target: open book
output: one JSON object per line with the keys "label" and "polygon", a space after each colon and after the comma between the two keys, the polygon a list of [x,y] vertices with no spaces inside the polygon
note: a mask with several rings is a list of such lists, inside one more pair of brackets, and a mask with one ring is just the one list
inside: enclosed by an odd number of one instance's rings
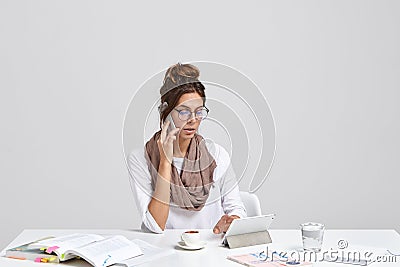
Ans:
{"label": "open book", "polygon": [[43,256],[39,256],[33,260],[37,262],[62,262],[74,258],[78,256],[85,260],[96,267],[106,267],[116,263],[122,263],[126,260],[142,255],[143,253],[139,246],[125,237],[118,235],[105,238],[103,236],[92,234],[72,234],[60,237],[41,240],[27,244],[23,246],[15,248],[6,251],[6,257],[12,257],[17,258],[20,256],[17,251],[21,252],[21,248],[24,247],[26,253],[30,250],[35,251],[39,250]]}

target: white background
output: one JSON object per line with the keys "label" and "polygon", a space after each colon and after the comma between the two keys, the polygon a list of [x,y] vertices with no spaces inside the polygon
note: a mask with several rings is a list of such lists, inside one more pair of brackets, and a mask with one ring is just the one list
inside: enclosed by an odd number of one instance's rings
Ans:
{"label": "white background", "polygon": [[311,220],[325,223],[327,228],[388,228],[400,231],[400,217],[396,208],[399,202],[400,100],[400,1],[218,1],[143,1],[139,4],[133,1],[2,1],[0,5],[0,99],[1,133],[0,144],[0,197],[1,209],[0,248],[7,244],[25,228],[138,228],[140,223],[131,191],[124,159],[122,140],[122,128],[125,112],[133,94],[146,79],[174,63],[200,60],[215,61],[234,67],[247,75],[261,88],[273,111],[277,130],[277,147],[275,163],[266,182],[258,192],[264,213],[274,212],[278,215],[273,228],[298,228],[299,223]]}

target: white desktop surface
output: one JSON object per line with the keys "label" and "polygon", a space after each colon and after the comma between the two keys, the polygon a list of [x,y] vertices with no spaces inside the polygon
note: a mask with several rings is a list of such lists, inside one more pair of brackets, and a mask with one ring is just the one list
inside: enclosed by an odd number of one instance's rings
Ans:
{"label": "white desktop surface", "polygon": [[[235,266],[237,267],[244,266],[226,259],[227,255],[235,255],[252,252],[260,252],[266,248],[267,244],[233,249],[231,249],[221,246],[222,235],[214,235],[211,229],[200,229],[202,237],[207,243],[206,247],[200,250],[190,251],[179,248],[176,244],[180,239],[180,235],[186,229],[172,230],[167,230],[162,234],[144,233],[139,230],[71,229],[55,230],[45,229],[26,229],[14,240],[6,248],[14,247],[47,236],[56,236],[74,233],[94,233],[102,235],[114,235],[118,234],[126,236],[129,239],[140,239],[157,246],[167,249],[173,249],[175,253],[152,262],[140,265],[141,266],[172,266],[176,267],[183,266],[197,266],[201,267],[224,266]],[[324,235],[323,250],[337,249],[337,244],[339,240],[346,240],[348,244],[365,246],[370,247],[385,248],[396,254],[400,254],[400,235],[394,230],[326,230]],[[301,249],[302,243],[300,230],[269,230],[273,243],[268,245],[269,249],[274,249],[290,251]],[[75,260],[61,264],[37,263],[32,261],[9,259],[4,257],[0,257],[0,267],[10,267],[25,266],[29,267],[70,266],[92,266],[81,260]],[[323,262],[313,262],[313,266],[357,266],[347,264]],[[373,263],[367,266],[400,266],[400,257],[396,257],[397,263]]]}

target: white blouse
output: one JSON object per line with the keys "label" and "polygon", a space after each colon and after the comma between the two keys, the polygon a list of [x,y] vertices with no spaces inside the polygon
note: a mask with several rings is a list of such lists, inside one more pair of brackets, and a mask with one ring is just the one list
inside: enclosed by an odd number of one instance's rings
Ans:
{"label": "white blouse", "polygon": [[[242,218],[246,217],[246,210],[240,198],[239,188],[237,182],[236,177],[230,162],[230,157],[226,150],[218,144],[206,142],[207,147],[210,153],[215,159],[217,166],[214,170],[213,176],[215,184],[210,188],[209,196],[205,205],[200,211],[192,211],[180,208],[171,202],[168,218],[166,224],[166,229],[172,229],[176,228],[183,229],[196,229],[205,228],[212,229],[219,220],[225,214],[232,215],[236,215]],[[137,206],[142,220],[142,225],[152,232],[157,233],[162,233],[163,231],[148,210],[148,205],[151,199],[153,192],[151,185],[151,176],[146,163],[144,149],[135,150],[131,153],[128,159],[128,166],[132,188]],[[184,158],[179,158],[173,157],[173,163],[179,173],[182,167]]]}

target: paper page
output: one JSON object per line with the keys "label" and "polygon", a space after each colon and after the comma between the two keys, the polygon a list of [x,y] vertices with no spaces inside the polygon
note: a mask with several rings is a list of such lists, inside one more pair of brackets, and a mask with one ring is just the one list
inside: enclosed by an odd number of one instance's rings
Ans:
{"label": "paper page", "polygon": [[134,243],[130,241],[124,236],[113,236],[94,243],[90,244],[86,246],[74,249],[66,252],[66,254],[75,254],[83,258],[90,263],[95,266],[100,266],[105,267],[124,260],[138,256],[143,254],[143,253],[139,246]]}
{"label": "paper page", "polygon": [[152,261],[162,257],[170,255],[175,253],[176,252],[172,249],[165,249],[151,245],[148,243],[142,240],[138,239],[133,239],[135,240],[130,240],[139,246],[142,250],[143,251],[143,255],[125,260],[124,261],[117,264],[115,265],[118,266],[124,266],[128,267],[137,266],[137,265]]}
{"label": "paper page", "polygon": [[77,233],[75,234],[67,235],[54,238],[40,241],[31,246],[36,247],[52,247],[56,246],[59,247],[53,251],[60,257],[60,260],[66,260],[72,258],[71,256],[67,256],[63,257],[63,254],[65,254],[65,251],[73,249],[104,239],[102,236],[93,234],[81,234]]}

